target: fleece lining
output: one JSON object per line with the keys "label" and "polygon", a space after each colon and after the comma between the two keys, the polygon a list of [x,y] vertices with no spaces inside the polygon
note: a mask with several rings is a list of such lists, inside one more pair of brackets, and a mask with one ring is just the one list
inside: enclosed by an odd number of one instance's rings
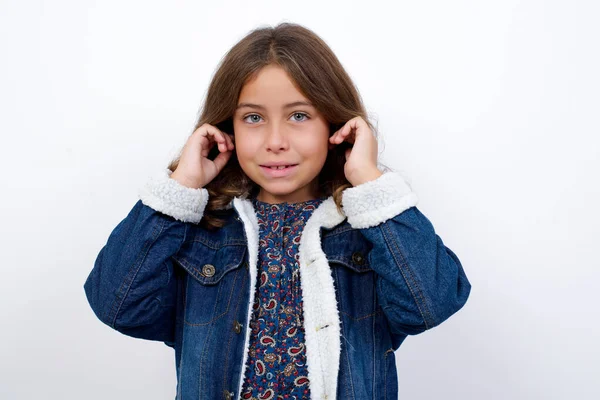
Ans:
{"label": "fleece lining", "polygon": [[184,186],[177,181],[170,178],[172,171],[167,168],[154,176],[139,190],[139,196],[143,204],[183,222],[199,223],[203,215],[204,210],[208,202],[208,191],[204,188],[195,189]]}

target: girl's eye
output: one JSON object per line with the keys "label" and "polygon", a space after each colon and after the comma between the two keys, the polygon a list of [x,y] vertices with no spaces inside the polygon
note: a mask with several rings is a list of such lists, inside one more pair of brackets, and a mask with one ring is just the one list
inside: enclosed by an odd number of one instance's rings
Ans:
{"label": "girl's eye", "polygon": [[[250,115],[245,116],[243,120],[247,122],[254,123],[260,122],[259,121],[261,117],[257,114],[250,114]],[[251,118],[251,120],[249,121],[246,120],[249,118]],[[257,118],[254,118],[255,117]]]}
{"label": "girl's eye", "polygon": [[304,121],[304,119],[300,119],[300,120],[295,117],[297,116],[306,117],[304,118],[308,119],[308,115],[304,113],[300,112],[297,112],[293,114],[293,117],[295,121]]}
{"label": "girl's eye", "polygon": [[[253,124],[260,122],[262,118],[260,115],[256,114],[249,114],[243,118],[243,121]],[[297,122],[301,122],[306,120],[309,119],[308,115],[305,113],[301,112],[297,112],[292,114],[292,118]]]}

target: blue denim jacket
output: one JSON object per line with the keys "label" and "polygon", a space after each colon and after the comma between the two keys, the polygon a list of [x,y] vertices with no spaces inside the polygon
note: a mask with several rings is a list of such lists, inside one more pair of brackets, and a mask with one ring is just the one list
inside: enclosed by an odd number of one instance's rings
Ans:
{"label": "blue denim jacket", "polygon": [[[417,196],[397,172],[387,172],[374,180],[343,191],[342,213],[338,212],[332,197],[324,200],[306,222],[299,247],[300,280],[302,287],[307,366],[311,399],[398,399],[397,374],[394,353],[408,335],[415,335],[438,325],[462,308],[468,298],[471,286],[457,256],[443,243],[430,222],[417,208]],[[84,285],[85,293],[93,311],[102,322],[125,335],[163,342],[175,350],[177,383],[176,400],[239,399],[245,371],[250,330],[250,318],[257,280],[258,224],[251,200],[244,198],[233,198],[225,227],[212,232],[199,226],[208,199],[208,190],[187,188],[170,178],[171,171],[167,170],[149,181],[140,191],[140,198],[129,213],[112,231]]]}

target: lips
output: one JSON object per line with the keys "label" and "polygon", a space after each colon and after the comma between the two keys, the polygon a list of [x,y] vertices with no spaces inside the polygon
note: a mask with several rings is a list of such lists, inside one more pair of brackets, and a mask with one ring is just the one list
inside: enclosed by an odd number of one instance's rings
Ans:
{"label": "lips", "polygon": [[261,166],[260,168],[264,175],[268,177],[274,178],[283,177],[288,175],[294,172],[297,168],[297,164],[295,165],[287,166],[287,167],[279,169],[280,168],[272,168],[264,166]]}
{"label": "lips", "polygon": [[289,167],[297,165],[298,164],[289,164],[285,165],[281,164],[282,165],[261,165],[261,167],[269,168],[274,169],[284,169],[279,167],[283,166],[287,168],[288,167]]}

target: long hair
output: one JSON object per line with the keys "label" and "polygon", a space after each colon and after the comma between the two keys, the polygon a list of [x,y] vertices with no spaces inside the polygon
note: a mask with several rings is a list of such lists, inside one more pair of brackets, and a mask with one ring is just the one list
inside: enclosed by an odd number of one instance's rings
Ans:
{"label": "long hair", "polygon": [[[330,128],[330,136],[352,118],[359,116],[365,120],[376,136],[376,130],[369,120],[359,92],[338,59],[330,48],[322,39],[309,29],[295,23],[281,23],[274,27],[261,27],[253,30],[232,47],[222,59],[210,83],[202,109],[194,131],[206,122],[226,133],[233,134],[233,117],[242,88],[247,81],[251,79],[265,66],[273,64],[284,69],[303,94],[325,118]],[[216,177],[204,187],[208,190],[209,199],[200,225],[208,229],[221,228],[226,221],[220,217],[234,197],[254,198],[261,188],[249,178],[241,168],[235,148],[226,165]],[[332,196],[339,212],[341,212],[342,191],[352,186],[344,176],[345,150],[352,145],[343,141],[329,151],[324,165],[317,179],[319,193],[323,196]],[[183,149],[168,167],[172,172],[177,168]],[[213,159],[219,154],[216,144],[207,157]]]}

